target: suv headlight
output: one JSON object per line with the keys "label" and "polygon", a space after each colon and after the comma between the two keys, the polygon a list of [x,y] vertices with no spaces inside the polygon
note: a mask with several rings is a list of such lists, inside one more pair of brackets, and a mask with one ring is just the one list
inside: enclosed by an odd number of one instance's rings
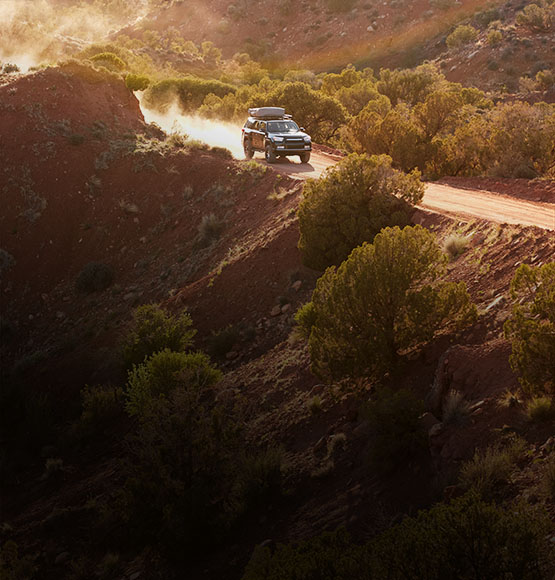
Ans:
{"label": "suv headlight", "polygon": [[311,142],[311,138],[309,136],[305,136],[304,139],[305,143],[309,143]]}
{"label": "suv headlight", "polygon": [[272,137],[272,140],[277,142],[281,142],[285,140],[284,139],[283,137],[275,136],[276,137]]}

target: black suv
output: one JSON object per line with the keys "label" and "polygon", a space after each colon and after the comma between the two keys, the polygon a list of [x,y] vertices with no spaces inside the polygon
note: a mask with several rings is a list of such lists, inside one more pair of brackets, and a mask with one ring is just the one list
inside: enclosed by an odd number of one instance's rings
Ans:
{"label": "black suv", "polygon": [[312,145],[310,136],[292,120],[291,115],[285,114],[285,109],[278,107],[260,107],[249,109],[249,116],[242,130],[242,139],[245,157],[251,159],[255,151],[264,151],[266,162],[274,163],[278,157],[298,155],[302,163],[309,163]]}

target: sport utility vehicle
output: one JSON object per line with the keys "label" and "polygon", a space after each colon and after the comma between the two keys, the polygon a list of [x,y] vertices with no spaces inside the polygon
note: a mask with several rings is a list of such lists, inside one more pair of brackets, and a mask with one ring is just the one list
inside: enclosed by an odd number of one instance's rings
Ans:
{"label": "sport utility vehicle", "polygon": [[256,151],[264,152],[265,158],[268,163],[274,163],[278,157],[298,155],[302,163],[309,163],[312,145],[310,136],[292,120],[291,115],[285,114],[285,109],[278,107],[261,107],[249,109],[249,116],[242,130],[242,142],[246,159],[251,159]]}

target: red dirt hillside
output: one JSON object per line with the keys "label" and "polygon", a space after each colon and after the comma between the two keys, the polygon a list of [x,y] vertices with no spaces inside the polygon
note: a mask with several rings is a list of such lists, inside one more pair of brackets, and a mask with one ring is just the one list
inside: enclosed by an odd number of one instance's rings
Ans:
{"label": "red dirt hillside", "polygon": [[[119,78],[81,65],[71,64],[19,77],[4,77],[0,92],[0,124],[5,131],[0,152],[3,170],[0,188],[5,202],[0,224],[2,231],[2,317],[14,331],[8,347],[15,359],[41,351],[43,357],[61,348],[80,370],[76,376],[66,376],[57,365],[51,381],[71,382],[110,379],[110,372],[95,367],[92,378],[84,361],[91,356],[89,343],[92,339],[97,348],[114,343],[135,305],[164,300],[188,284],[214,270],[216,275],[251,252],[261,256],[240,271],[234,284],[221,293],[218,310],[205,303],[194,322],[203,336],[230,323],[248,320],[252,326],[272,311],[280,296],[291,292],[296,304],[301,294],[289,289],[301,271],[296,232],[291,227],[300,185],[257,164],[235,163],[225,151],[187,145],[180,136],[168,139],[156,128],[145,125],[137,101]],[[108,265],[116,276],[109,290],[88,294],[78,293],[74,286],[80,271],[91,261]],[[262,332],[262,340],[273,344],[281,338]],[[184,300],[183,294],[179,301],[194,309],[196,298]],[[195,285],[185,295],[195,296]],[[246,289],[239,284],[246,278]]]}

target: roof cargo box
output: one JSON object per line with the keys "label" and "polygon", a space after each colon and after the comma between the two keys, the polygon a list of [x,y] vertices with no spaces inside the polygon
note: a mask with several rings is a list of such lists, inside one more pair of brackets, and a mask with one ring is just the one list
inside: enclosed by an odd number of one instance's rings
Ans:
{"label": "roof cargo box", "polygon": [[257,108],[249,108],[249,115],[258,118],[283,118],[285,114],[284,108],[278,107],[261,107]]}

